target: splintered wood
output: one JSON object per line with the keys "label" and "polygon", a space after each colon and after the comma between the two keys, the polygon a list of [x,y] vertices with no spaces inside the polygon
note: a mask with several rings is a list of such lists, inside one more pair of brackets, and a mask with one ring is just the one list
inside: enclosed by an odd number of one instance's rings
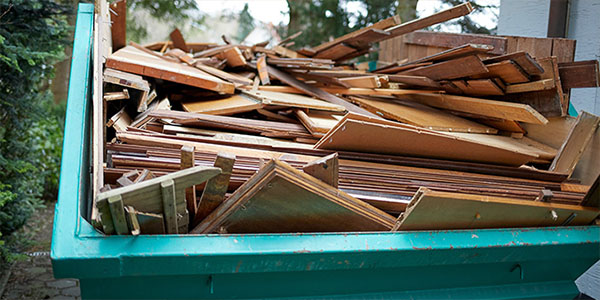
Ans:
{"label": "splintered wood", "polygon": [[[474,9],[467,3],[403,24],[397,15],[311,48],[296,48],[293,41],[302,31],[274,44],[267,42],[251,45],[236,44],[223,35],[224,44],[185,41],[185,31],[172,30],[169,41],[161,41],[145,46],[126,42],[125,0],[111,3],[111,27],[113,51],[95,62],[103,67],[94,69],[98,90],[94,110],[94,181],[96,188],[89,219],[97,230],[109,235],[332,232],[423,230],[578,225],[591,224],[600,213],[598,151],[600,143],[600,118],[584,112],[577,119],[567,116],[570,89],[600,86],[596,61],[574,62],[545,54],[537,48],[519,49],[507,42],[507,37],[422,32],[417,30],[469,14]],[[412,59],[379,61],[376,69],[350,60],[369,52],[372,44],[400,36],[411,46]]]}

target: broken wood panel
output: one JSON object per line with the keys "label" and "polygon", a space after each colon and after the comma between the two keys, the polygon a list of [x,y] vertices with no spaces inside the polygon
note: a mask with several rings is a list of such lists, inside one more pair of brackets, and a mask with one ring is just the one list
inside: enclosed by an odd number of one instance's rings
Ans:
{"label": "broken wood panel", "polygon": [[223,202],[225,198],[236,157],[234,154],[218,153],[214,163],[214,167],[222,169],[220,174],[208,180],[204,189],[198,206],[198,210],[195,216],[193,224],[197,224],[205,218],[211,213]]}
{"label": "broken wood panel", "polygon": [[233,95],[229,97],[221,99],[186,102],[182,102],[182,106],[185,111],[190,112],[200,113],[214,115],[231,115],[239,113],[246,112],[264,107],[262,103],[242,95]]}
{"label": "broken wood panel", "polygon": [[566,90],[573,88],[581,88],[600,87],[600,74],[597,60],[590,60],[586,61],[580,61],[573,63],[558,63],[558,69],[562,86]]}
{"label": "broken wood panel", "polygon": [[[484,124],[499,130],[514,133],[519,133],[523,134],[527,132],[522,128],[522,127],[520,123],[512,120],[492,119],[475,119],[478,123]],[[546,126],[544,125],[536,125],[539,126]]]}
{"label": "broken wood panel", "polygon": [[575,54],[576,40],[572,39],[556,38],[552,38],[552,56],[556,56],[559,63],[569,62],[573,62]]}
{"label": "broken wood panel", "polygon": [[471,140],[495,146],[504,149],[510,149],[519,152],[533,153],[537,155],[539,160],[552,161],[557,153],[557,149],[531,139],[524,137],[518,139],[510,136],[505,136],[473,133],[449,132],[449,135],[460,137],[466,140]]}
{"label": "broken wood panel", "polygon": [[[459,138],[441,133],[412,126],[384,120],[376,120],[353,114],[348,114],[329,132],[315,145],[315,149],[322,149],[398,155],[402,155],[479,162],[518,166],[536,159],[538,155],[531,153],[514,151],[500,148],[480,142]],[[410,141],[410,143],[398,143],[398,141]],[[469,154],[468,158],[463,154],[466,150]]]}
{"label": "broken wood panel", "polygon": [[301,122],[309,131],[312,135],[320,138],[338,123],[343,117],[343,115],[336,115],[331,113],[314,111],[307,112],[298,109],[294,111],[296,115]]}
{"label": "broken wood panel", "polygon": [[547,124],[547,119],[528,105],[523,104],[461,96],[454,95],[434,94],[424,94],[409,94],[395,96],[401,99],[416,101],[431,106],[461,112],[469,113],[482,116],[525,122],[535,124]]}
{"label": "broken wood panel", "polygon": [[155,56],[150,55],[131,46],[126,46],[111,55],[106,62],[106,67],[137,74],[166,80],[207,89],[219,92],[230,94],[234,93],[234,87],[232,83],[225,82],[220,79],[195,68],[183,64],[166,61]]}
{"label": "broken wood panel", "polygon": [[302,171],[322,181],[335,188],[338,188],[339,173],[339,162],[337,153],[334,153],[316,160],[309,163],[302,167]]}
{"label": "broken wood panel", "polygon": [[271,160],[246,182],[241,186],[211,214],[198,225],[191,233],[209,233],[216,232],[239,233],[266,233],[311,232],[366,231],[383,231],[392,229],[394,219],[390,215],[331,186],[282,162]]}
{"label": "broken wood panel", "polygon": [[296,79],[289,74],[267,65],[268,72],[276,78],[285,83],[307,94],[322,100],[345,107],[347,111],[352,112],[363,114],[374,117],[378,118],[377,116],[350,103],[343,99],[326,92],[316,87],[308,85]]}
{"label": "broken wood panel", "polygon": [[528,53],[523,51],[518,51],[520,52],[516,52],[500,56],[490,58],[483,60],[483,64],[489,64],[501,62],[507,60],[511,60],[521,67],[529,76],[540,75],[544,72],[544,68],[535,61]]}
{"label": "broken wood panel", "polygon": [[596,208],[600,208],[600,176],[597,176],[596,179],[589,189],[581,204],[583,206],[593,207]]}
{"label": "broken wood panel", "polygon": [[493,49],[489,51],[490,54],[501,55],[506,54],[506,49],[507,39],[502,37],[496,36],[477,34],[465,34],[451,33],[427,31],[416,31],[403,35],[404,43],[417,45],[438,47],[447,48],[453,48],[468,44],[484,44],[493,46]]}
{"label": "broken wood panel", "polygon": [[222,54],[221,57],[227,60],[227,65],[231,67],[239,67],[244,66],[248,63],[247,62],[245,58],[242,54],[242,53],[238,47],[233,47],[225,50]]}
{"label": "broken wood panel", "polygon": [[578,161],[597,129],[600,122],[600,117],[582,111],[575,124],[572,128],[568,136],[551,165],[549,170],[558,172],[571,174],[576,166]]}
{"label": "broken wood panel", "polygon": [[433,65],[421,67],[401,72],[402,75],[409,75],[424,76],[434,80],[452,79],[471,76],[480,74],[484,74],[488,72],[488,68],[484,65],[478,57],[473,55],[450,60],[433,64]]}
{"label": "broken wood panel", "polygon": [[185,52],[189,54],[190,50],[186,43],[184,38],[178,28],[175,28],[170,34],[170,38],[174,47],[180,49]]}
{"label": "broken wood panel", "polygon": [[400,231],[407,230],[472,229],[495,228],[524,227],[559,226],[564,225],[586,225],[592,222],[600,213],[598,209],[582,207],[577,205],[570,205],[519,200],[510,198],[484,196],[459,193],[438,192],[423,188],[415,195],[407,207],[406,212],[400,216],[395,229]]}
{"label": "broken wood panel", "polygon": [[351,99],[365,108],[372,112],[393,120],[438,131],[483,133],[494,134],[498,132],[495,129],[464,119],[441,110],[435,109],[422,104],[404,100],[388,101],[390,100],[380,100],[372,98],[356,97],[350,96]]}
{"label": "broken wood panel", "polygon": [[464,94],[476,96],[493,96],[504,95],[503,91],[493,80],[489,79],[474,79],[470,80],[455,80],[451,82],[461,90]]}
{"label": "broken wood panel", "polygon": [[430,62],[434,62],[446,60],[454,59],[470,55],[476,55],[489,52],[494,49],[493,46],[482,44],[466,44],[450,49],[428,56],[407,63],[404,65],[409,65],[417,63]]}
{"label": "broken wood panel", "polygon": [[362,31],[354,36],[346,40],[344,43],[356,49],[360,49],[369,48],[370,44],[374,42],[382,40],[387,38],[390,34],[390,32],[374,28],[369,28],[369,29]]}
{"label": "broken wood panel", "polygon": [[305,56],[299,53],[279,45],[276,46],[272,49],[279,55],[283,57],[294,58],[305,58],[308,56]]}
{"label": "broken wood panel", "polygon": [[502,36],[507,39],[507,53],[522,51],[526,52],[535,58],[539,58],[548,57],[552,55],[552,50],[553,38],[535,38],[531,37],[511,36]]}
{"label": "broken wood panel", "polygon": [[118,0],[110,4],[110,10],[111,32],[113,52],[126,46],[126,12],[127,14],[126,0]]}

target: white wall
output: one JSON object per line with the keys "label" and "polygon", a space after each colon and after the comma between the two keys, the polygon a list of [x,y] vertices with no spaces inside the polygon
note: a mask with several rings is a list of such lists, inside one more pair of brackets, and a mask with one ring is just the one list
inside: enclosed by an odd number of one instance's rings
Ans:
{"label": "white wall", "polygon": [[498,35],[514,35],[532,37],[547,37],[547,33],[550,5],[550,0],[501,0],[500,10],[498,24]]}
{"label": "white wall", "polygon": [[[575,60],[587,60],[594,59],[598,60],[600,57],[600,1],[596,0],[570,0],[571,5],[569,19],[568,38],[577,39],[576,47]],[[584,89],[572,89],[571,102],[578,111],[584,110],[600,116],[600,88],[586,88]]]}

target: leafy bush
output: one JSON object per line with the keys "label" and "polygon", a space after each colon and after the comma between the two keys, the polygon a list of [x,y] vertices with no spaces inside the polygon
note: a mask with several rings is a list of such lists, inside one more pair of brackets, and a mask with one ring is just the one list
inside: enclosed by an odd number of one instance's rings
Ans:
{"label": "leafy bush", "polygon": [[[23,225],[29,216],[41,205],[45,187],[56,189],[58,178],[58,161],[60,154],[61,122],[49,109],[52,105],[52,96],[46,87],[48,81],[53,75],[52,64],[62,58],[69,28],[66,22],[66,15],[70,12],[69,8],[55,3],[50,0],[14,0],[0,2],[0,233],[4,241],[8,241],[11,234]],[[0,246],[0,255],[6,252],[8,242]]]}

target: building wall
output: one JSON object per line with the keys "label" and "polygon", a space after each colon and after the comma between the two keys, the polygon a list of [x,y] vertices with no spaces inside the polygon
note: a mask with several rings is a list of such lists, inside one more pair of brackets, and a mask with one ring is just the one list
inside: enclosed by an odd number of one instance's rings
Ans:
{"label": "building wall", "polygon": [[[570,9],[568,29],[568,38],[577,40],[575,56],[576,61],[581,60],[600,59],[600,1],[594,0],[570,0]],[[600,88],[587,88],[583,89],[572,89],[571,100],[574,107],[579,111],[584,110],[600,116]]]}
{"label": "building wall", "polygon": [[514,35],[532,37],[547,37],[548,20],[550,8],[550,0],[501,0],[500,10],[498,24],[498,35]]}

